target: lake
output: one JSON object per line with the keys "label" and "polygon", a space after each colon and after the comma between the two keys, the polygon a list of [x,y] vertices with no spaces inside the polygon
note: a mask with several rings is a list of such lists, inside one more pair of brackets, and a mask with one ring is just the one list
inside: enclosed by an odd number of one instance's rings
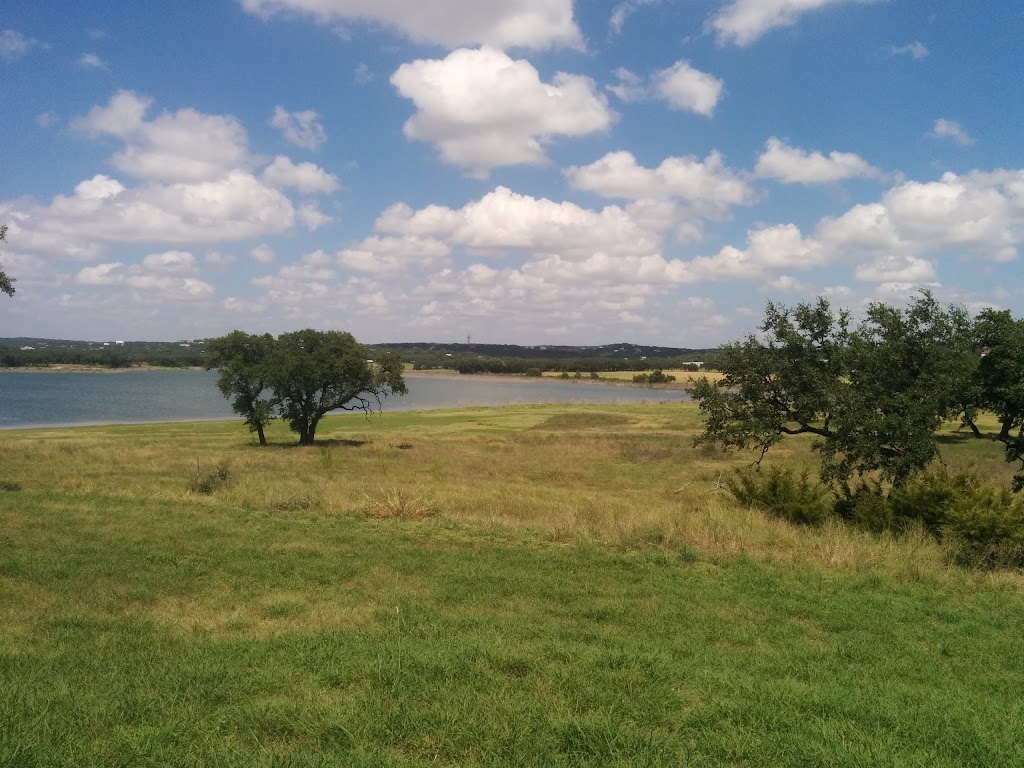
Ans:
{"label": "lake", "polygon": [[[215,385],[216,373],[205,371],[129,371],[120,373],[42,372],[38,373],[0,372],[0,429],[55,426],[237,419]],[[542,380],[518,378],[470,378],[407,376],[409,395],[384,400],[385,411],[551,403],[609,403],[682,402],[689,398],[680,391],[611,386],[588,382]]]}

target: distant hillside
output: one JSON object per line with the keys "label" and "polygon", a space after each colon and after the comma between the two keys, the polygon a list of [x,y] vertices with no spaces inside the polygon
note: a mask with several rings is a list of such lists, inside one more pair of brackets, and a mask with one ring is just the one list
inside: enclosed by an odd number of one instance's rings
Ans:
{"label": "distant hillside", "polygon": [[643,358],[684,358],[694,361],[702,361],[712,350],[640,345],[625,342],[593,346],[543,345],[524,346],[507,344],[453,344],[422,342],[404,342],[367,345],[370,349],[399,352],[404,358],[409,352],[422,351],[435,354],[481,355],[498,358],[539,359],[554,360],[608,358],[637,360]]}
{"label": "distant hillside", "polygon": [[[713,358],[715,350],[642,345],[623,342],[613,344],[578,346],[564,345],[454,344],[426,342],[367,344],[368,354],[372,356],[387,351],[397,352],[404,361],[418,368],[448,368],[471,372],[522,372],[535,367],[546,370],[641,370],[653,367],[669,367]],[[103,342],[25,337],[0,338],[0,368],[72,364],[126,367],[144,364],[175,367],[202,366],[205,339],[165,342],[112,340]]]}

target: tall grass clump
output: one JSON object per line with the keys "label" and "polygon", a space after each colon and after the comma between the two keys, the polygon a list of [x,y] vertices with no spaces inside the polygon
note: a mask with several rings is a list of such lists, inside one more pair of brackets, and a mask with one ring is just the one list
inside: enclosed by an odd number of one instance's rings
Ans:
{"label": "tall grass clump", "polygon": [[771,516],[802,525],[816,526],[824,523],[833,513],[832,497],[828,489],[819,483],[811,479],[807,470],[797,473],[792,469],[773,466],[764,471],[747,470],[739,471],[726,482],[726,487],[744,506],[761,508]]}

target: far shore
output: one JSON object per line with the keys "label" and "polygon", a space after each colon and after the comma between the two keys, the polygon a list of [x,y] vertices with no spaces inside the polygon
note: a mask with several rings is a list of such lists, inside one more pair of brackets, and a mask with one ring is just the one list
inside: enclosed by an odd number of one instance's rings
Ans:
{"label": "far shore", "polygon": [[176,367],[145,365],[113,368],[105,366],[93,365],[59,364],[52,364],[48,365],[0,368],[0,372],[7,373],[122,373],[152,371],[202,371],[203,368],[194,366],[188,367]]}
{"label": "far shore", "polygon": [[[682,391],[696,378],[703,375],[686,372],[665,372],[674,374],[677,380],[666,384],[638,384],[632,380],[633,372],[629,372],[629,379],[620,372],[605,373],[593,380],[589,374],[577,379],[571,373],[567,379],[556,373],[547,372],[541,377],[522,374],[461,374],[450,369],[431,369],[419,371],[408,369],[401,374],[411,379],[446,379],[468,381],[483,381],[524,382],[539,381],[578,384],[591,384],[614,387],[632,387],[644,389],[659,389]],[[200,367],[177,368],[144,365],[127,368],[107,368],[103,366],[84,366],[56,364],[49,366],[32,366],[0,369],[0,373],[21,374],[123,374],[153,371],[204,371]]]}
{"label": "far shore", "polygon": [[568,383],[641,388],[656,390],[682,390],[691,382],[687,381],[679,381],[662,384],[637,384],[630,379],[618,379],[601,376],[595,380],[588,375],[577,378],[571,375],[566,379],[557,374],[547,373],[540,377],[514,373],[506,374],[479,373],[473,374],[462,374],[449,369],[431,369],[429,370],[404,370],[403,376],[409,378],[453,379],[462,380],[532,382],[543,381],[549,383]]}

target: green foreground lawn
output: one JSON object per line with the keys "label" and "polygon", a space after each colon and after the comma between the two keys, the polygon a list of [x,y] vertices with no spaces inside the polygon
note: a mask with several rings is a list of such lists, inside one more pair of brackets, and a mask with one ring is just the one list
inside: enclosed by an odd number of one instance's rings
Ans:
{"label": "green foreground lawn", "polygon": [[[1024,762],[1024,603],[1020,577],[969,574],[946,567],[930,547],[837,530],[804,532],[736,508],[719,493],[679,502],[680,481],[705,485],[736,460],[689,454],[694,412],[643,407],[587,408],[583,415],[565,406],[483,410],[330,421],[325,448],[259,450],[239,425],[212,424],[3,433],[0,444],[7,481],[23,488],[0,494],[0,765],[275,765],[562,765],[1021,766]],[[231,486],[208,496],[189,491],[187,467],[220,456],[233,468]],[[379,516],[383,496],[373,495],[382,475],[389,489],[413,488],[394,512],[411,511],[416,520]],[[615,495],[616,504],[587,518],[560,495],[566,487],[583,500]],[[529,488],[544,517],[566,517],[554,527],[524,514],[514,500]],[[620,524],[617,539],[602,515],[653,514],[641,532]],[[315,487],[305,504],[273,489],[297,478]],[[687,516],[716,521],[717,539]],[[822,550],[854,552],[828,561]]]}

